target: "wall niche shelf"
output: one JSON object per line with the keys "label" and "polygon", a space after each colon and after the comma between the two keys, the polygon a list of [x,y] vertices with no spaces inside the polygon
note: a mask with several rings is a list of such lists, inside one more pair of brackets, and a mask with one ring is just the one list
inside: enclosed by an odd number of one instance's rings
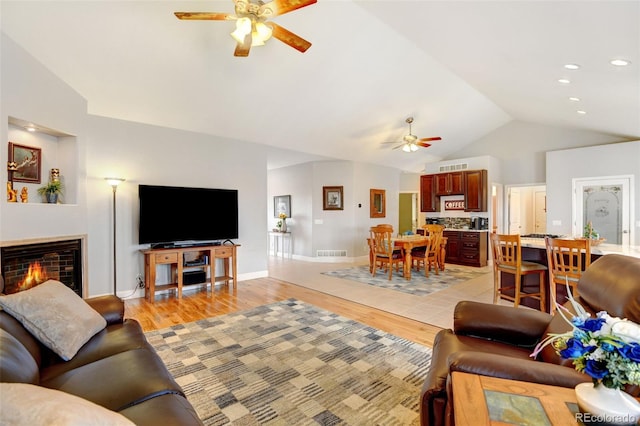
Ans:
{"label": "wall niche shelf", "polygon": [[[8,197],[4,197],[8,205],[37,205],[42,204],[51,206],[78,205],[79,157],[76,136],[27,120],[8,116],[8,138],[4,152],[6,165],[8,161],[8,144],[11,143],[40,149],[40,182],[13,181],[13,188],[17,193],[17,202],[9,202]],[[55,168],[60,170],[60,177],[63,187],[63,191],[58,204],[48,204],[42,195],[38,194],[38,189],[49,182],[51,170]],[[21,192],[25,187],[28,194],[27,202],[22,202]],[[7,167],[6,182],[11,180],[11,174]]]}

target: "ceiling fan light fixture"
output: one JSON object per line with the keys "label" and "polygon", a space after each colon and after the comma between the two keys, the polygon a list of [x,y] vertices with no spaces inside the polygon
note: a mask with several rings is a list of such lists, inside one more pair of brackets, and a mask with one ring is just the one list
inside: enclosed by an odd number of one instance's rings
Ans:
{"label": "ceiling fan light fixture", "polygon": [[418,150],[418,146],[414,143],[407,143],[403,145],[402,149],[403,151],[408,153],[417,151]]}
{"label": "ceiling fan light fixture", "polygon": [[252,34],[253,39],[261,44],[258,45],[264,45],[264,43],[272,37],[272,29],[268,26],[261,22],[255,23],[255,28]]}
{"label": "ceiling fan light fixture", "polygon": [[241,18],[237,19],[236,24],[236,29],[230,35],[239,43],[243,43],[245,39],[246,35],[252,32],[252,24],[250,19],[245,17],[246,18]]}

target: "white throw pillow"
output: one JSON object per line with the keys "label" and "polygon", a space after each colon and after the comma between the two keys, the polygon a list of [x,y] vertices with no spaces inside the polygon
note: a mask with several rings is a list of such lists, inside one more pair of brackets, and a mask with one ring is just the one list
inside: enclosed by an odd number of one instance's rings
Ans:
{"label": "white throw pillow", "polygon": [[61,282],[53,280],[49,280],[39,285],[21,292],[8,295],[0,296],[0,305],[4,310],[15,318],[44,345],[51,349],[65,361],[70,360],[89,339],[106,326],[106,320],[75,293]]}
{"label": "white throw pillow", "polygon": [[8,425],[37,425],[84,426],[131,426],[135,424],[122,415],[79,397],[60,391],[30,384],[18,383],[0,383],[0,423]]}

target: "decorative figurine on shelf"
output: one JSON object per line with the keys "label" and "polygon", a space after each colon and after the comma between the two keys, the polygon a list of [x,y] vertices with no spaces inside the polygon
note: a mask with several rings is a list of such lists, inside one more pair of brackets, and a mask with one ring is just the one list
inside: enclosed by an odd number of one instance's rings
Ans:
{"label": "decorative figurine on shelf", "polygon": [[60,180],[60,170],[57,168],[52,168],[50,172],[50,181],[54,182]]}
{"label": "decorative figurine on shelf", "polygon": [[20,199],[22,203],[28,203],[28,188],[26,187],[22,187],[20,195]]}
{"label": "decorative figurine on shelf", "polygon": [[278,227],[281,233],[282,232],[287,232],[287,226],[286,222],[287,216],[285,213],[280,213],[279,216],[280,220],[278,223]]}
{"label": "decorative figurine on shelf", "polygon": [[17,202],[17,191],[13,189],[12,182],[7,182],[7,201],[10,202]]}

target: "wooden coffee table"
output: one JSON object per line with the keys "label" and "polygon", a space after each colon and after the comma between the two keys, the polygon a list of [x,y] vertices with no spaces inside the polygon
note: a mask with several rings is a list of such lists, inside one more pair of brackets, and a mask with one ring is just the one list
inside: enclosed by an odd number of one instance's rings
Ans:
{"label": "wooden coffee table", "polygon": [[560,426],[580,425],[576,417],[578,410],[574,389],[510,380],[459,372],[452,372],[453,401],[455,421],[456,426],[472,426],[513,424],[538,425],[556,425]]}

